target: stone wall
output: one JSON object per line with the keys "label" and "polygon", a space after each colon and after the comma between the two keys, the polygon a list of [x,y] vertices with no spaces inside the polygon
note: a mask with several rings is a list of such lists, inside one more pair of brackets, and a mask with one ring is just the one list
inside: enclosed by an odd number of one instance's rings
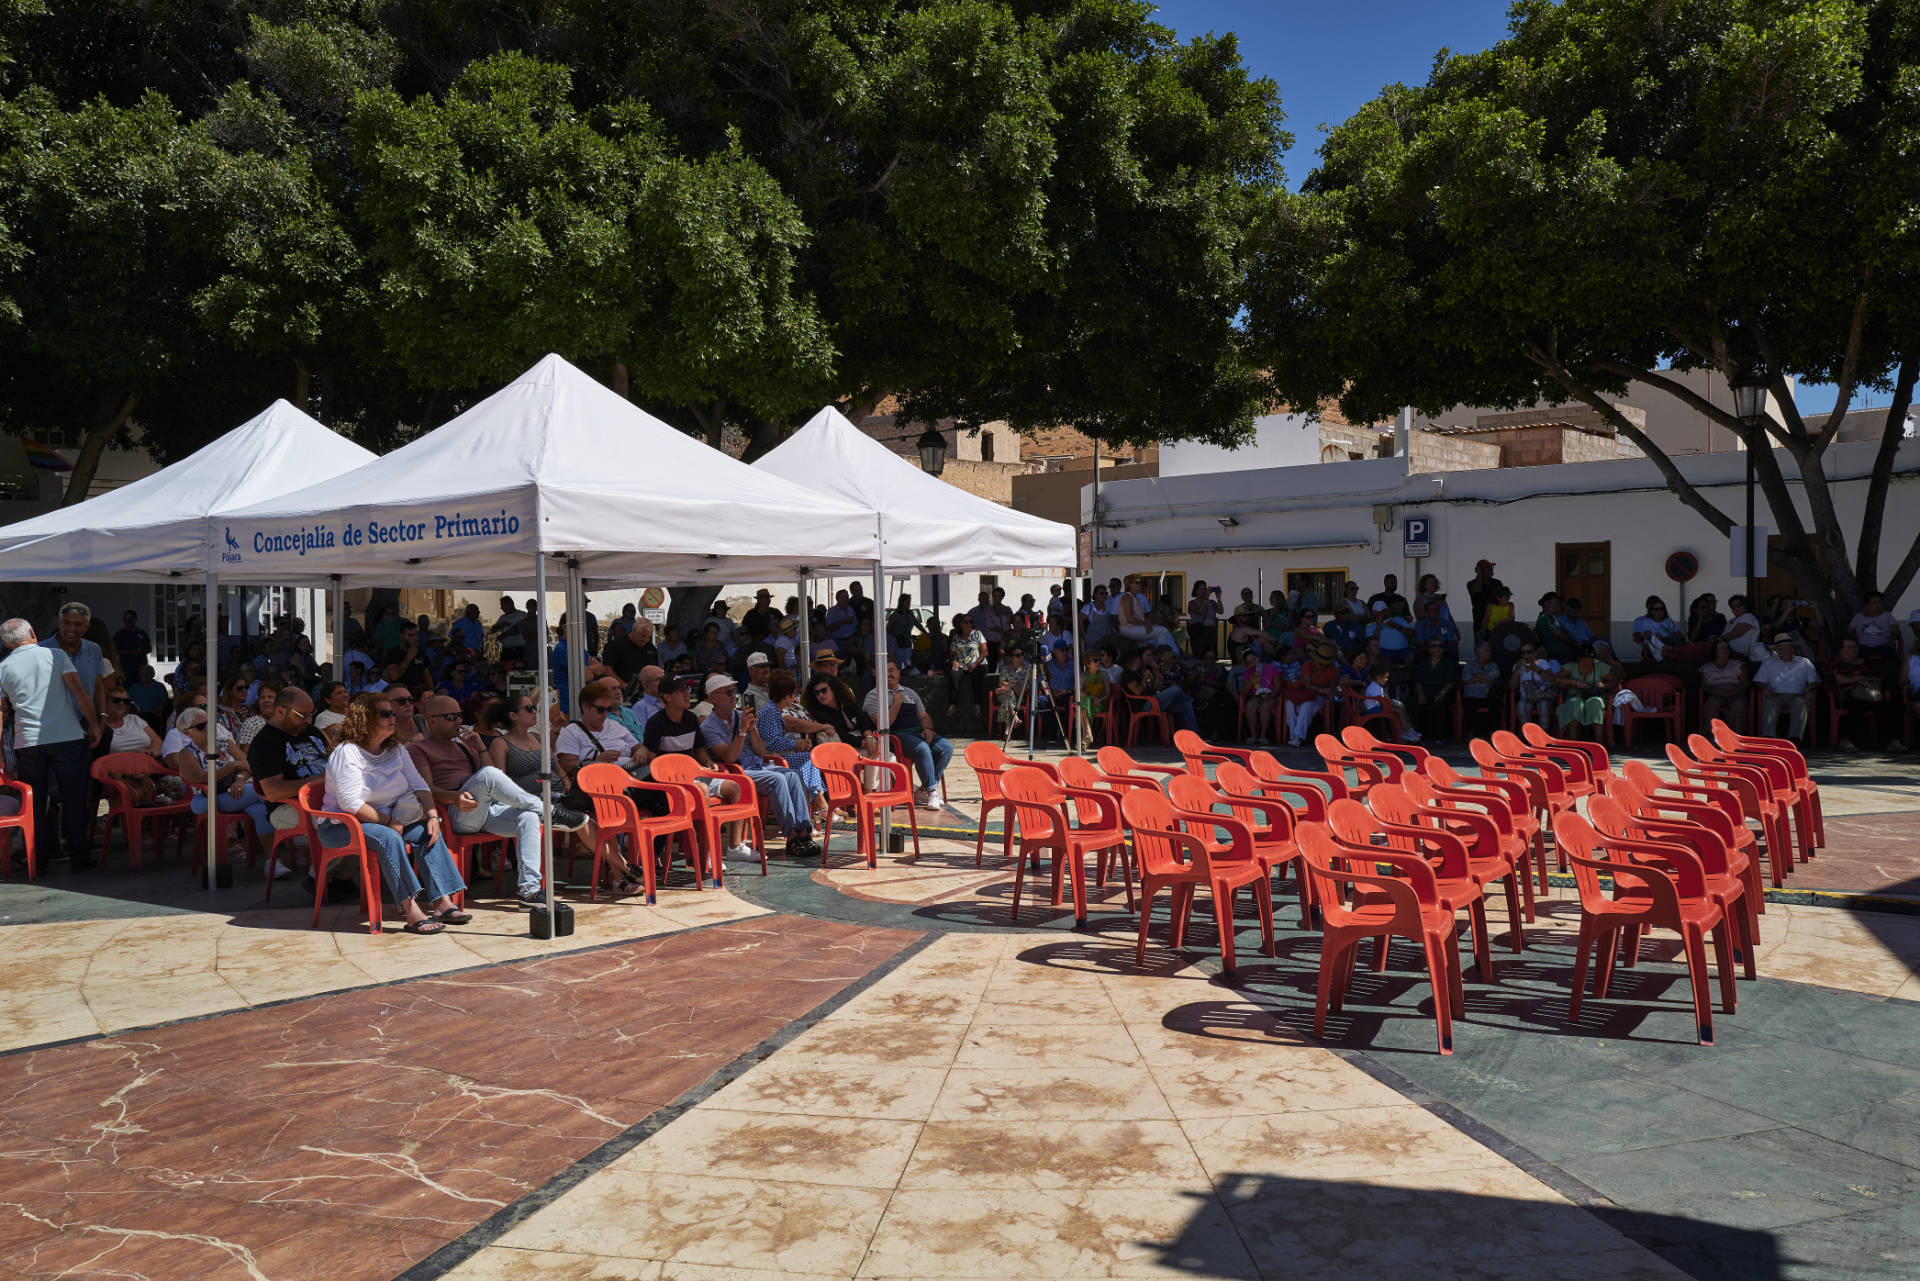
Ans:
{"label": "stone wall", "polygon": [[1502,465],[1503,449],[1497,444],[1427,431],[1415,431],[1410,436],[1408,465],[1410,473],[1431,473],[1495,468]]}
{"label": "stone wall", "polygon": [[[1372,427],[1352,425],[1323,417],[1318,426],[1322,461],[1349,461],[1356,457],[1364,459],[1382,456],[1382,451],[1391,452],[1391,437]],[[1341,451],[1337,458],[1332,456],[1330,451]]]}

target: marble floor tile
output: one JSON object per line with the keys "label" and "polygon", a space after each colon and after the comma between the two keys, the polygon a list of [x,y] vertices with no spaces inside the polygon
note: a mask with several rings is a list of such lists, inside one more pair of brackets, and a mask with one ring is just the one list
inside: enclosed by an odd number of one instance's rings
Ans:
{"label": "marble floor tile", "polygon": [[1019,1189],[1200,1188],[1207,1178],[1181,1128],[1173,1121],[1019,1119],[1003,1120],[930,1121],[924,1128],[900,1183],[901,1188]]}
{"label": "marble floor tile", "polygon": [[786,1115],[703,1106],[690,1111],[614,1164],[613,1169],[661,1174],[707,1175],[819,1186],[890,1188],[898,1183],[913,1151],[921,1127],[915,1122],[858,1118]]}
{"label": "marble floor tile", "polygon": [[206,970],[167,977],[139,979],[112,979],[84,984],[79,993],[105,1033],[241,1008],[246,1003],[239,992],[210,967]]}
{"label": "marble floor tile", "polygon": [[1075,1191],[904,1189],[894,1195],[858,1274],[862,1277],[1254,1277],[1260,1275],[1223,1208],[1209,1192],[1168,1189],[1126,1189]]}
{"label": "marble floor tile", "polygon": [[1206,1169],[1217,1182],[1248,1175],[1324,1180],[1365,1180],[1424,1171],[1474,1167],[1488,1164],[1488,1149],[1416,1105],[1403,1103],[1392,1106],[1366,1107],[1335,1111],[1182,1120],[1182,1125]]}
{"label": "marble floor tile", "polygon": [[958,1024],[928,1024],[894,1021],[852,1022],[829,1020],[796,1038],[781,1052],[784,1062],[809,1064],[943,1068],[952,1065],[968,1029]]}
{"label": "marble floor tile", "polygon": [[929,1118],[936,1121],[993,1120],[1075,1121],[1086,1120],[1171,1120],[1174,1115],[1151,1074],[1140,1066],[1067,1070],[1047,1068],[953,1069],[946,1073]]}
{"label": "marble floor tile", "polygon": [[901,1121],[921,1121],[933,1112],[951,1073],[943,1068],[848,1066],[789,1061],[785,1055],[777,1055],[728,1085],[712,1100],[716,1106],[741,1111],[778,1113],[799,1116],[868,1118]]}
{"label": "marble floor tile", "polygon": [[1101,1025],[1037,1025],[1031,1024],[993,1025],[977,1022],[967,1029],[953,1067],[995,1070],[1038,1068],[1068,1069],[1141,1067],[1142,1059],[1125,1027],[1116,1023]]}
{"label": "marble floor tile", "polygon": [[98,1035],[104,1030],[90,1007],[75,989],[39,994],[28,992],[9,992],[0,997],[0,1050]]}
{"label": "marble floor tile", "polygon": [[664,1264],[659,1262],[490,1246],[482,1249],[444,1274],[445,1281],[660,1281]]}
{"label": "marble floor tile", "polygon": [[963,1025],[971,1021],[980,1000],[980,991],[970,986],[942,986],[905,983],[876,987],[860,994],[837,1011],[837,1017],[856,1021],[893,1020],[930,1023],[957,1023]]}
{"label": "marble floor tile", "polygon": [[788,1183],[607,1169],[590,1176],[565,1197],[506,1233],[496,1244],[502,1247],[556,1251],[727,1268],[848,1277],[858,1268],[888,1202],[888,1193],[877,1189]]}
{"label": "marble floor tile", "polygon": [[1271,1047],[1268,1054],[1238,1062],[1212,1058],[1182,1063],[1163,1058],[1150,1061],[1150,1072],[1175,1116],[1186,1119],[1401,1105],[1405,1097],[1330,1052],[1304,1047]]}

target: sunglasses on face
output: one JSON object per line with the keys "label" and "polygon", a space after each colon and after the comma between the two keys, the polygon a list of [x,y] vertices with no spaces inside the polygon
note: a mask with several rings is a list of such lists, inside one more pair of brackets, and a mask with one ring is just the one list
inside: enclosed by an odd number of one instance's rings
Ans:
{"label": "sunglasses on face", "polygon": [[398,697],[393,700],[395,706],[408,706],[412,704],[414,700],[409,696],[405,697]]}
{"label": "sunglasses on face", "polygon": [[433,714],[428,718],[458,722],[461,718],[461,714],[458,712]]}
{"label": "sunglasses on face", "polygon": [[614,708],[614,704],[588,704],[585,709],[604,714],[610,714]]}
{"label": "sunglasses on face", "polygon": [[118,696],[109,698],[110,705],[127,705],[131,701],[127,698]]}

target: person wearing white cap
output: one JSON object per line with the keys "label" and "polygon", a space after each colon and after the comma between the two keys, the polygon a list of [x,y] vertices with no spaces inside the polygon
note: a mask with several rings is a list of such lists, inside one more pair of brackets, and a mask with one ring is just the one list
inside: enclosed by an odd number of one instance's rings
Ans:
{"label": "person wearing white cap", "polygon": [[1758,732],[1764,736],[1772,733],[1781,712],[1788,715],[1788,739],[1799,740],[1805,731],[1811,688],[1821,682],[1818,671],[1809,659],[1796,655],[1796,638],[1790,633],[1779,633],[1773,639],[1771,657],[1761,663],[1754,677],[1754,684],[1765,689]]}
{"label": "person wearing white cap", "polygon": [[756,651],[746,656],[745,665],[748,676],[748,686],[738,692],[740,700],[748,712],[756,716],[761,708],[768,702],[767,683],[773,668],[769,656],[765,651]]}
{"label": "person wearing white cap", "polygon": [[[786,843],[789,858],[815,852],[807,787],[798,773],[775,763],[759,734],[756,715],[741,710],[738,685],[731,677],[716,674],[707,678],[705,693],[713,708],[701,725],[706,751],[716,763],[737,766],[751,781],[758,796],[767,798]],[[737,841],[727,852],[727,857],[741,861],[757,861],[759,855],[743,841]]]}

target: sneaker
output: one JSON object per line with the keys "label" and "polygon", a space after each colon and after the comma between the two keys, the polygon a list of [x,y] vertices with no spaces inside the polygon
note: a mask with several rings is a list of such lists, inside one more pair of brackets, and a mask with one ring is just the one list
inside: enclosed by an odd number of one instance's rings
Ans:
{"label": "sneaker", "polygon": [[530,893],[517,893],[515,898],[518,903],[524,906],[544,906],[546,901],[544,892],[537,891]]}
{"label": "sneaker", "polygon": [[1418,730],[1408,729],[1402,734],[1402,741],[1408,743],[1416,743],[1420,742],[1422,737]]}
{"label": "sneaker", "polygon": [[1848,752],[1854,752],[1858,750],[1854,743],[1847,739],[1841,738],[1836,741],[1834,745],[1837,750]]}
{"label": "sneaker", "polygon": [[729,861],[738,862],[758,863],[760,859],[760,854],[746,842],[742,842],[725,851],[724,858]]}
{"label": "sneaker", "polygon": [[1891,753],[1903,753],[1908,750],[1907,746],[1901,741],[1896,739],[1887,744],[1885,750]]}
{"label": "sneaker", "polygon": [[294,875],[294,869],[279,858],[275,859],[271,873],[273,880],[282,880]]}
{"label": "sneaker", "polygon": [[923,808],[929,808],[931,797],[929,789],[923,787],[914,789],[913,797],[916,807]]}
{"label": "sneaker", "polygon": [[589,821],[589,816],[561,805],[555,804],[551,826],[555,832],[571,833],[583,829]]}

